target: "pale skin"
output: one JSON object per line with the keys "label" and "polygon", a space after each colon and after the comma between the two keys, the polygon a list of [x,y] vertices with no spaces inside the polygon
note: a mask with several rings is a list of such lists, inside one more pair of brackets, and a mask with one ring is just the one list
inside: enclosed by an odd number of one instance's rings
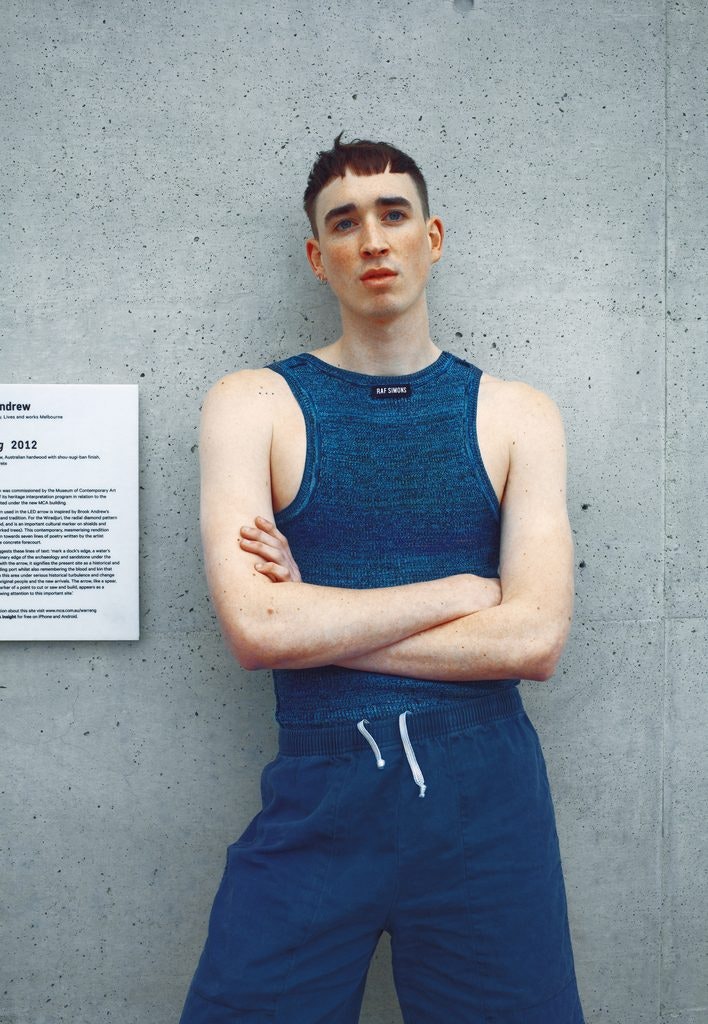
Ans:
{"label": "pale skin", "polygon": [[[287,506],[297,493],[305,465],[306,439],[303,416],[283,377],[264,368],[230,374],[211,389],[204,406],[200,448],[202,472],[202,534],[211,592],[227,643],[244,668],[303,668],[334,664],[381,673],[451,681],[512,678],[548,679],[554,671],[570,626],[573,594],[572,543],[565,498],[565,444],[562,422],[556,406],[546,395],[526,385],[482,375],[476,426],[481,454],[501,507],[500,580],[465,574],[402,586],[361,590],[317,586],[302,580],[283,534],[273,526],[274,513]],[[414,183],[408,175],[387,173],[361,177],[348,173],[326,184],[314,207],[318,231],[305,245],[312,272],[327,279],[339,302],[343,331],[336,343],[312,351],[321,360],[362,373],[395,375],[414,372],[433,362],[440,353],[429,335],[425,287],[431,267],[442,257],[443,227],[438,217],[425,218]],[[373,269],[392,271],[389,277],[364,278]]]}

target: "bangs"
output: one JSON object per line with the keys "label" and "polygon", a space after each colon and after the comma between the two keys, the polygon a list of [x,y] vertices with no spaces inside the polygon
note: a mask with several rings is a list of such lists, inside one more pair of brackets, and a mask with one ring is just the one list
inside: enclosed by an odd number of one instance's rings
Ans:
{"label": "bangs", "polygon": [[319,153],[310,173],[304,197],[304,207],[315,235],[317,235],[314,213],[316,198],[328,182],[337,177],[343,178],[348,170],[357,175],[366,176],[387,172],[409,174],[416,185],[425,218],[429,218],[429,209],[427,189],[423,175],[414,160],[389,143],[366,140],[355,140],[349,143],[341,143],[341,134],[335,139],[333,148]]}

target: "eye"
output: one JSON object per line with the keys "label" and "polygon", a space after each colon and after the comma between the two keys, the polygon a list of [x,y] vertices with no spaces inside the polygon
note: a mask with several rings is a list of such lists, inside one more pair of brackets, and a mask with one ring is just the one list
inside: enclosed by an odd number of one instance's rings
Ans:
{"label": "eye", "polygon": [[334,231],[347,231],[352,226],[354,222],[349,217],[344,219],[336,222],[334,226]]}
{"label": "eye", "polygon": [[405,218],[404,212],[400,210],[390,210],[386,215],[388,219],[394,222],[399,222]]}

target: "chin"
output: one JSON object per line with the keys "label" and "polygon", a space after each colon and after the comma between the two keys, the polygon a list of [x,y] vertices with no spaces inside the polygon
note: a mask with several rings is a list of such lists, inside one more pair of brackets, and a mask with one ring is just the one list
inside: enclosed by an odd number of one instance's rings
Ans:
{"label": "chin", "polygon": [[369,308],[366,313],[372,320],[389,320],[398,316],[405,312],[405,308],[401,308],[399,305],[392,303],[379,303]]}

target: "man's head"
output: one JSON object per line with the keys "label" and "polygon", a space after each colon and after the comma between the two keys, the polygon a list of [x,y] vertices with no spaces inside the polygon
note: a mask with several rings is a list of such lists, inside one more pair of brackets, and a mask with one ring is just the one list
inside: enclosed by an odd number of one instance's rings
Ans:
{"label": "man's head", "polygon": [[311,174],[305,198],[313,229],[313,236],[306,240],[307,257],[314,274],[322,282],[326,281],[338,300],[343,321],[352,317],[392,322],[404,315],[425,315],[425,289],[431,266],[441,258],[444,227],[439,218],[429,216],[427,192],[420,170],[409,157],[385,143],[358,142],[342,145],[340,136],[331,151],[320,154]]}
{"label": "man's head", "polygon": [[304,197],[304,207],[310,222],[314,237],[319,238],[315,213],[316,201],[323,188],[335,177],[343,178],[347,171],[357,175],[373,175],[387,171],[408,174],[414,182],[421,204],[424,218],[429,218],[429,204],[426,184],[420,169],[412,158],[388,143],[365,140],[355,140],[349,143],[341,143],[342,133],[334,140],[334,148],[319,153],[310,173]]}

